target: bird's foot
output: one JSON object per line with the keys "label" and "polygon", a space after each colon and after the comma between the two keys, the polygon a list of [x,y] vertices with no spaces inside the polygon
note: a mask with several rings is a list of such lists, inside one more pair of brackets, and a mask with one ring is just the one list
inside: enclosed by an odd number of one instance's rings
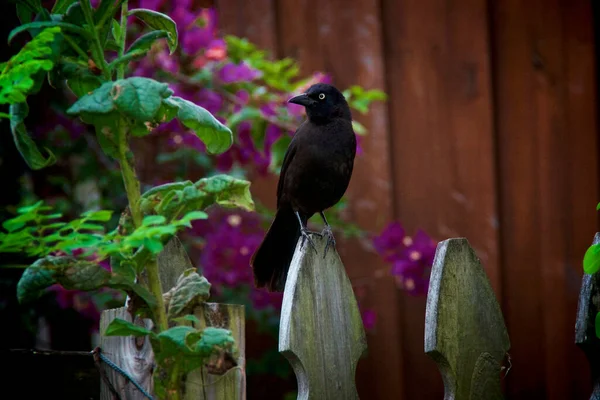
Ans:
{"label": "bird's foot", "polygon": [[326,246],[325,247],[324,254],[323,258],[325,258],[328,250],[330,246],[335,249],[336,243],[333,233],[330,226],[326,225],[321,234],[321,236],[326,236],[327,238]]}
{"label": "bird's foot", "polygon": [[316,232],[311,231],[306,228],[302,228],[301,230],[302,240],[301,245],[301,249],[304,245],[305,241],[309,241],[308,242],[311,246],[315,252],[317,255],[318,253],[314,241],[311,239],[310,234],[313,234],[322,237],[322,233]]}

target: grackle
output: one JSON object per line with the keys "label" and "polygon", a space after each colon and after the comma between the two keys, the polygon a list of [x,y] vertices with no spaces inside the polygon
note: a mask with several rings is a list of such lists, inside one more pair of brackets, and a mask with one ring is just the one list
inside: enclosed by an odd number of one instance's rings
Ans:
{"label": "grackle", "polygon": [[[335,238],[323,212],[337,203],[345,193],[351,178],[356,150],[356,138],[352,126],[352,117],[350,109],[342,93],[333,86],[320,83],[312,86],[304,93],[291,98],[288,102],[304,106],[308,117],[298,128],[285,154],[277,188],[277,213],[263,241],[251,258],[250,264],[253,269],[256,288],[266,287],[270,291],[283,291],[288,271],[298,239],[302,236],[302,246],[306,241],[316,252],[316,248],[309,234],[328,237],[324,257],[330,246],[335,246]],[[326,225],[321,234],[307,230],[307,220],[318,212]]]}

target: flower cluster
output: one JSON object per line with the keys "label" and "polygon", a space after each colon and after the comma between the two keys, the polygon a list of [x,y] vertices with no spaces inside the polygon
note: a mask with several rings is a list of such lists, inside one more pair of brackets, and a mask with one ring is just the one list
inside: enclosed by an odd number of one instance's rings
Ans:
{"label": "flower cluster", "polygon": [[264,236],[265,232],[261,225],[260,214],[238,211],[226,211],[219,208],[215,208],[210,211],[208,220],[200,220],[193,223],[192,233],[197,237],[202,239],[198,241],[201,253],[200,254],[199,265],[203,274],[212,284],[212,292],[218,296],[226,288],[246,287],[250,289],[250,297],[254,309],[261,310],[271,307],[278,310],[281,306],[282,293],[270,293],[263,290],[259,290],[254,287],[253,273],[250,267],[250,258],[260,244]]}
{"label": "flower cluster", "polygon": [[373,238],[373,243],[376,250],[384,260],[392,265],[391,272],[395,277],[398,285],[411,295],[426,295],[428,290],[430,270],[434,259],[436,248],[435,242],[424,232],[420,230],[413,236],[408,236],[402,226],[396,222],[392,222],[377,236]]}
{"label": "flower cluster", "polygon": [[[195,8],[191,0],[178,1],[175,5],[162,0],[139,0],[139,6],[167,13],[177,24],[181,46],[174,56],[170,56],[166,43],[158,42],[147,57],[140,61],[132,71],[132,75],[152,77],[167,81],[176,94],[203,107],[234,130],[234,144],[227,152],[215,158],[215,168],[221,172],[229,172],[237,165],[263,175],[267,174],[272,161],[272,145],[285,134],[289,136],[304,114],[302,107],[287,103],[290,94],[284,91],[266,90],[262,80],[263,72],[243,60],[234,60],[228,53],[227,43],[218,35],[218,17],[215,9]],[[203,144],[176,120],[158,128],[154,133],[170,135],[170,144],[176,148],[189,147],[204,152]],[[316,82],[330,82],[330,77],[321,73],[317,73],[297,88],[299,92]]]}

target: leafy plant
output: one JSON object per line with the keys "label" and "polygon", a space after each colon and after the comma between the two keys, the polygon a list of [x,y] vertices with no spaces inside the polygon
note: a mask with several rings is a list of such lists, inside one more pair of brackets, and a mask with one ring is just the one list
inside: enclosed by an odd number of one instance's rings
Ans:
{"label": "leafy plant", "polygon": [[[600,244],[593,244],[588,247],[585,253],[583,259],[583,267],[584,273],[592,275],[600,271]],[[598,312],[595,319],[595,327],[596,337],[600,338],[600,312]],[[596,209],[597,211],[600,210],[600,203],[598,203]]]}
{"label": "leafy plant", "polygon": [[[153,319],[155,331],[141,332],[117,320],[109,325],[108,333],[114,335],[149,334],[161,373],[157,375],[157,385],[167,398],[179,399],[177,383],[182,375],[202,365],[213,353],[233,350],[231,332],[212,328],[198,330],[185,326],[169,327],[169,321],[190,312],[193,305],[208,300],[210,284],[194,270],[185,271],[166,306],[158,274],[157,257],[164,244],[194,220],[206,218],[205,209],[213,204],[250,210],[254,207],[249,190],[249,183],[226,175],[213,176],[195,182],[173,183],[152,189],[142,196],[130,144],[130,138],[147,136],[157,127],[176,118],[202,140],[209,153],[220,154],[232,146],[232,131],[203,108],[174,94],[168,85],[145,77],[125,77],[125,69],[128,63],[144,54],[155,39],[166,38],[171,53],[178,47],[177,24],[166,15],[152,10],[128,9],[128,0],[102,0],[96,9],[88,0],[56,1],[51,14],[36,1],[19,6],[19,15],[25,23],[11,32],[9,40],[28,31],[33,39],[3,66],[0,78],[1,102],[10,104],[10,115],[14,138],[21,155],[32,168],[42,168],[54,162],[53,152],[45,159],[27,133],[24,122],[28,112],[27,97],[37,91],[45,78],[54,85],[64,82],[77,99],[67,111],[95,129],[102,150],[120,166],[129,206],[116,228],[107,232],[106,225],[113,213],[108,210],[90,211],[71,221],[63,221],[60,214],[41,202],[19,209],[15,217],[4,222],[0,252],[19,252],[39,258],[24,271],[18,285],[17,294],[21,303],[35,299],[48,287],[57,283],[67,289],[92,290],[109,287],[126,291],[136,306],[133,312]],[[130,15],[137,17],[153,30],[154,34],[142,36],[126,49],[127,19]],[[100,262],[110,257],[111,269],[106,270]],[[120,8],[120,22],[112,19]],[[147,285],[137,278],[146,275]],[[35,12],[35,22],[29,18]]]}

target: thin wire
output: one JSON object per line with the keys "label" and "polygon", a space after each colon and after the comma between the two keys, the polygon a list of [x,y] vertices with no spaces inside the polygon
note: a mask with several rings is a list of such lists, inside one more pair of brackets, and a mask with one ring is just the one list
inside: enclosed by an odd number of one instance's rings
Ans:
{"label": "thin wire", "polygon": [[144,396],[150,400],[154,400],[152,396],[143,389],[140,384],[136,381],[125,371],[113,362],[102,353],[100,348],[98,347],[91,352],[98,355],[98,357],[111,368],[117,372],[132,383]]}

